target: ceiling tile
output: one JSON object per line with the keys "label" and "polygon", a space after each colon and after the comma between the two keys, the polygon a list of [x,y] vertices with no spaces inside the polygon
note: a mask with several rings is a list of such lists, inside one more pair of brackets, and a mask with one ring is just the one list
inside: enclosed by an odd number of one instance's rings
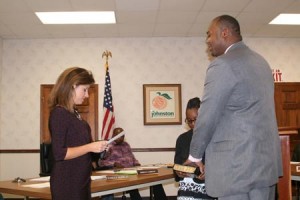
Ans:
{"label": "ceiling tile", "polygon": [[[73,10],[69,0],[50,0],[52,1],[46,0],[23,0],[27,2],[27,4],[31,9],[31,11],[36,12],[48,12],[65,11],[71,11]],[[1,1],[3,0],[0,0]]]}
{"label": "ceiling tile", "polygon": [[9,28],[8,26],[4,24],[0,24],[0,35],[7,36],[12,35],[16,35],[14,34],[13,33]]}
{"label": "ceiling tile", "polygon": [[5,14],[0,13],[0,21],[5,24],[21,24],[19,25],[27,24],[27,26],[33,24],[41,24],[40,20],[37,17],[34,13],[30,12],[21,12],[17,15],[13,13]]}
{"label": "ceiling tile", "polygon": [[[200,12],[197,16],[195,23],[198,23],[207,24],[207,28],[208,26],[212,20],[216,17],[224,14],[224,12],[206,12],[202,11],[204,12]],[[236,17],[238,14],[238,12],[228,12],[225,14],[230,15]]]}
{"label": "ceiling tile", "polygon": [[160,36],[166,36],[177,37],[186,36],[187,34],[187,30],[189,30],[191,28],[192,24],[157,24],[154,31],[154,35],[159,37]]}
{"label": "ceiling tile", "polygon": [[74,10],[87,11],[111,11],[116,10],[116,5],[115,1],[111,0],[70,0],[72,7]]}
{"label": "ceiling tile", "polygon": [[206,0],[161,0],[160,3],[160,10],[165,11],[200,11],[205,1]]}
{"label": "ceiling tile", "polygon": [[286,29],[282,29],[282,25],[271,25],[267,26],[264,26],[259,29],[254,35],[254,36],[265,37],[281,37],[286,34],[287,30]]}
{"label": "ceiling tile", "polygon": [[33,25],[29,26],[32,28],[28,28],[28,25],[26,24],[20,24],[16,25],[10,25],[10,30],[15,34],[17,38],[31,38],[33,39],[37,37],[38,38],[48,38],[52,36],[44,29],[43,25]]}
{"label": "ceiling tile", "polygon": [[159,12],[157,18],[157,23],[194,23],[196,19],[198,14],[197,12],[177,11],[178,12],[170,11],[165,11],[163,12]]}
{"label": "ceiling tile", "polygon": [[206,34],[208,26],[207,24],[194,23],[196,24],[193,24],[191,28],[189,29],[188,36],[206,37]]}
{"label": "ceiling tile", "polygon": [[134,24],[124,25],[122,24],[118,25],[120,34],[121,35],[125,37],[152,37],[154,29],[154,24],[145,24],[141,23],[143,24]]}
{"label": "ceiling tile", "polygon": [[[290,37],[300,38],[299,26],[281,26],[273,27],[267,24],[281,12],[294,13],[300,13],[300,0],[49,0],[0,0],[0,38],[46,38],[103,37],[175,37],[206,36],[207,29],[212,19],[220,15],[227,14],[237,18],[241,26],[242,33],[244,37]],[[98,10],[112,10],[116,12],[116,16],[117,24],[105,25],[42,25],[38,18],[34,14],[35,11],[95,11]]]}
{"label": "ceiling tile", "polygon": [[116,20],[118,24],[129,23],[127,24],[137,23],[141,24],[145,23],[146,24],[151,23],[155,23],[156,19],[157,13],[156,11],[118,11],[116,14]]}
{"label": "ceiling tile", "polygon": [[290,5],[295,0],[252,0],[248,5],[243,11],[244,12],[252,12],[257,13],[255,12],[265,13],[274,12],[278,13],[279,12]]}
{"label": "ceiling tile", "polygon": [[158,10],[159,6],[159,0],[115,0],[116,2],[116,9],[119,10],[136,11],[141,11],[154,10]]}
{"label": "ceiling tile", "polygon": [[86,37],[90,38],[101,37],[118,37],[119,35],[118,27],[115,25],[109,24],[105,24],[107,25],[96,25],[98,26],[92,25],[82,25],[83,31]]}
{"label": "ceiling tile", "polygon": [[284,9],[283,8],[283,12],[288,13],[299,13],[300,11],[300,1],[298,0],[293,2],[289,5],[289,6]]}
{"label": "ceiling tile", "polygon": [[239,12],[246,6],[252,1],[250,0],[212,0],[207,0],[204,5],[202,9],[202,11],[208,12],[206,11],[219,12],[223,12],[223,14],[228,14],[225,12]]}
{"label": "ceiling tile", "polygon": [[24,12],[29,11],[30,8],[28,6],[26,2],[27,1],[21,0],[0,0],[0,13],[6,13],[15,12],[13,13],[20,12]]}

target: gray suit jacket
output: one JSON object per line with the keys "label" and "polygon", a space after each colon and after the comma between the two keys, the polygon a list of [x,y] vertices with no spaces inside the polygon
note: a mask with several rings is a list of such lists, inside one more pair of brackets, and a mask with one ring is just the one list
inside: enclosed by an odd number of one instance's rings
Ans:
{"label": "gray suit jacket", "polygon": [[259,55],[250,49],[242,42],[238,42],[233,45],[226,54],[221,55],[211,62],[207,70],[202,101],[195,127],[190,149],[190,154],[195,158],[201,158],[205,150],[206,153],[205,180],[208,194],[215,197],[228,196],[240,193],[246,193],[253,188],[262,187],[266,187],[277,183],[279,177],[282,173],[281,149],[275,113],[274,98],[274,82],[270,67],[266,61]]}

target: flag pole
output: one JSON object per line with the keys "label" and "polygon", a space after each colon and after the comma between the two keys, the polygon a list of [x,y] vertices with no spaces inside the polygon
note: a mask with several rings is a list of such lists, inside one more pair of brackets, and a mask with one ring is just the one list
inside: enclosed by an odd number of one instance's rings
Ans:
{"label": "flag pole", "polygon": [[103,119],[101,137],[102,139],[107,140],[111,138],[115,122],[114,109],[113,105],[113,101],[111,89],[111,82],[109,72],[109,68],[108,61],[109,57],[112,57],[112,53],[109,51],[107,50],[103,52],[102,57],[103,58],[104,56],[106,60],[105,67],[105,81],[104,92],[103,111],[104,111],[103,115]]}
{"label": "flag pole", "polygon": [[108,61],[109,57],[112,57],[112,53],[109,51],[107,50],[103,52],[102,57],[102,58],[105,57],[106,58],[106,62],[105,65],[106,69],[107,69],[109,65],[108,66]]}

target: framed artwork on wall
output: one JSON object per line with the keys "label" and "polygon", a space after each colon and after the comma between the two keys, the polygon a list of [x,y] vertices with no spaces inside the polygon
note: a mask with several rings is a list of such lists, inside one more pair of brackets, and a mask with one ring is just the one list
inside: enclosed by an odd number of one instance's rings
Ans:
{"label": "framed artwork on wall", "polygon": [[182,118],[181,95],[181,84],[143,84],[143,101],[144,121],[144,125],[169,125],[182,124]]}

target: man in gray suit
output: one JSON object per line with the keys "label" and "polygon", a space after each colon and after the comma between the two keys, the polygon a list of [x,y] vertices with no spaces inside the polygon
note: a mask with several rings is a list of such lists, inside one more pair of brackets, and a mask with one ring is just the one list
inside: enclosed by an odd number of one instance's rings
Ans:
{"label": "man in gray suit", "polygon": [[278,177],[282,175],[282,165],[280,143],[275,113],[274,100],[274,82],[271,70],[264,58],[247,47],[243,42],[238,21],[232,17],[225,14],[214,19],[210,24],[206,41],[209,51],[214,58],[208,67],[205,81],[201,107],[199,113],[205,113],[205,115],[198,115],[190,148],[190,155],[186,163],[195,162],[204,174],[203,166],[200,158],[206,153],[205,180],[207,192],[210,196],[217,197],[221,200],[273,200],[275,195],[275,186],[278,181]]}

